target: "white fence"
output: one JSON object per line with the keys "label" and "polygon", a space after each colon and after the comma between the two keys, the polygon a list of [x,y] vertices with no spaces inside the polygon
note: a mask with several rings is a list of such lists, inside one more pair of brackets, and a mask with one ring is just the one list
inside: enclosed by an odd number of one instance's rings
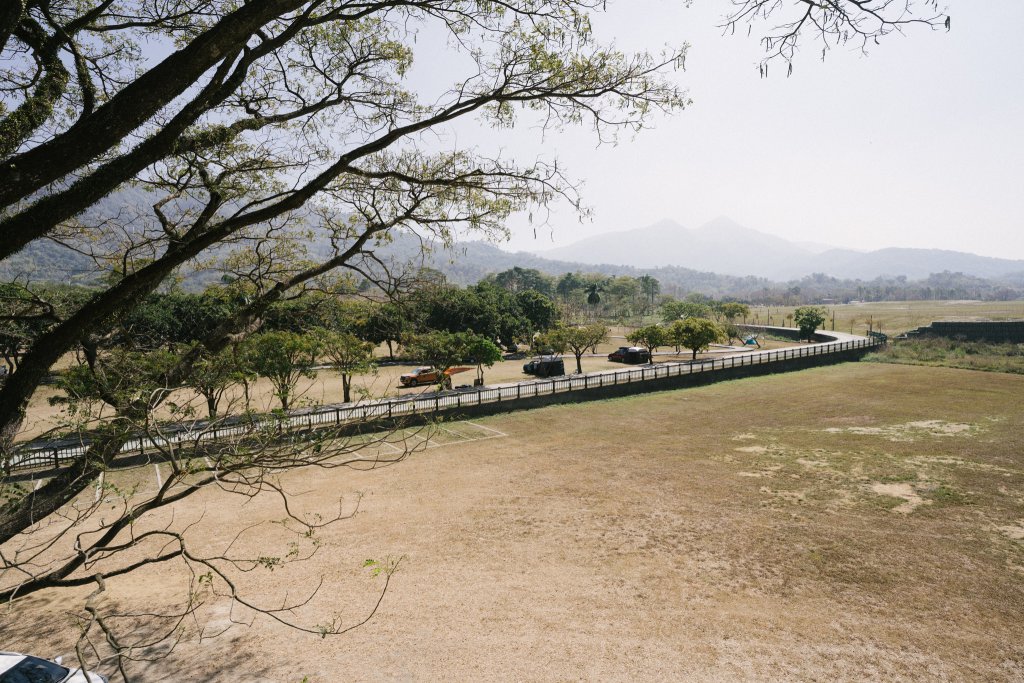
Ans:
{"label": "white fence", "polygon": [[[877,346],[883,343],[877,339],[843,335],[843,340],[776,350],[747,352],[723,358],[685,362],[671,362],[619,370],[564,376],[497,386],[346,404],[337,404],[291,412],[287,415],[267,415],[250,418],[230,418],[215,422],[199,421],[162,427],[159,435],[148,434],[131,438],[121,447],[120,454],[139,454],[169,446],[192,446],[207,442],[236,439],[266,429],[294,430],[323,428],[383,419],[435,413],[486,404],[517,401],[524,399],[692,374],[712,372],[808,357],[834,354]],[[84,454],[89,446],[87,438],[71,440],[29,442],[16,452],[8,467],[8,471],[45,467],[59,467],[61,463]]]}

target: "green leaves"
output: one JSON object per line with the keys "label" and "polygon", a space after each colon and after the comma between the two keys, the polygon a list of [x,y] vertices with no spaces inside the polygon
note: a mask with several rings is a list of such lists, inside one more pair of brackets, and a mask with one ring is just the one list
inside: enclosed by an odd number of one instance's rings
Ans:
{"label": "green leaves", "polygon": [[824,323],[827,318],[827,312],[823,307],[806,306],[797,308],[794,312],[793,319],[795,324],[799,327],[801,337],[810,340],[816,329]]}
{"label": "green leaves", "polygon": [[245,367],[260,376],[265,377],[273,384],[275,394],[281,403],[281,409],[287,411],[292,404],[294,392],[300,377],[315,378],[314,366],[320,349],[320,343],[316,335],[309,335],[280,331],[271,331],[255,335],[245,340],[240,348],[240,356]]}
{"label": "green leaves", "polygon": [[707,318],[692,317],[681,320],[674,321],[668,329],[667,337],[670,342],[676,345],[691,349],[694,360],[698,352],[705,351],[713,343],[727,340],[727,331],[719,324]]}
{"label": "green leaves", "polygon": [[653,361],[653,354],[656,349],[669,341],[664,329],[656,325],[651,325],[636,329],[631,334],[627,335],[627,339],[630,343],[642,346],[648,350],[652,355],[652,363]]}

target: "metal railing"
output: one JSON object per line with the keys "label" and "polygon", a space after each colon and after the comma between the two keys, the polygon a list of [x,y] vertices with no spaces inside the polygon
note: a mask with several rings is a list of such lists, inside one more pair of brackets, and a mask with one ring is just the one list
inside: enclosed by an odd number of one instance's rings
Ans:
{"label": "metal railing", "polygon": [[[200,421],[162,426],[159,435],[148,434],[132,437],[123,444],[119,454],[144,454],[161,448],[237,439],[267,429],[287,430],[320,428],[433,413],[493,403],[510,402],[538,397],[701,373],[705,373],[864,349],[881,345],[880,339],[844,335],[845,340],[775,350],[753,351],[723,358],[682,362],[669,362],[620,370],[611,370],[503,385],[345,404],[335,404],[294,411],[286,415],[277,414],[227,418],[216,422]],[[89,446],[87,435],[82,438],[28,442],[18,450],[6,467],[7,471],[58,466],[63,462],[84,454]]]}

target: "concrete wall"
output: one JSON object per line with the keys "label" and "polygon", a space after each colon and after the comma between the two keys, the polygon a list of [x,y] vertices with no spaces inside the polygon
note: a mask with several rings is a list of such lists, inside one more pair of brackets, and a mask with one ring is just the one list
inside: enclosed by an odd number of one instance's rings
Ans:
{"label": "concrete wall", "polygon": [[[748,333],[756,333],[754,332],[769,334],[775,337],[795,341],[805,341],[800,336],[800,332],[798,328],[775,327],[748,325],[740,324],[735,326],[742,331]],[[813,336],[811,341],[820,343],[827,342],[836,341],[838,337],[823,330],[818,330]]]}

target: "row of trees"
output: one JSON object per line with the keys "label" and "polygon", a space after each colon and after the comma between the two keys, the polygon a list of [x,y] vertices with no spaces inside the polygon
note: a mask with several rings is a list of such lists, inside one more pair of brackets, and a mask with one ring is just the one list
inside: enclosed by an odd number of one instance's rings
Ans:
{"label": "row of trees", "polygon": [[743,303],[730,300],[716,300],[698,293],[692,293],[682,300],[678,300],[671,298],[666,298],[659,307],[659,311],[662,321],[667,323],[688,318],[712,318],[728,325],[734,325],[738,322],[745,321],[750,314],[750,307]]}
{"label": "row of trees", "polygon": [[690,317],[682,320],[675,320],[667,326],[650,325],[639,328],[627,335],[627,339],[630,343],[645,348],[652,356],[659,347],[672,345],[678,354],[684,347],[690,349],[694,360],[698,353],[705,351],[714,343],[728,341],[729,335],[725,328],[717,322],[701,317]]}
{"label": "row of trees", "polygon": [[626,322],[649,314],[655,309],[661,289],[659,281],[651,275],[629,276],[611,276],[598,273],[569,272],[557,277],[529,268],[514,267],[508,270],[487,276],[483,281],[513,292],[533,291],[543,295],[556,302],[565,319],[579,321],[601,319],[607,319]]}
{"label": "row of trees", "polygon": [[958,272],[944,271],[914,280],[904,276],[879,277],[869,280],[859,280],[838,278],[818,273],[785,284],[761,283],[755,286],[729,287],[731,294],[759,305],[797,305],[822,303],[848,303],[852,301],[915,301],[964,299],[994,301],[1018,300],[1024,297],[1024,278],[1020,273],[1001,277],[985,278]]}
{"label": "row of trees", "polygon": [[[446,332],[457,334],[470,330],[498,346],[514,352],[520,344],[529,344],[535,334],[551,328],[561,317],[557,306],[547,296],[530,289],[513,292],[489,282],[482,282],[474,286],[464,288],[443,284],[430,284],[386,301],[380,302],[312,296],[270,309],[265,325],[270,328],[302,332],[318,327],[347,331],[374,344],[387,345],[389,358],[394,359],[397,347],[410,347],[413,340],[428,332]],[[416,359],[418,354],[407,352],[406,356]]]}
{"label": "row of trees", "polygon": [[166,349],[134,350],[120,346],[86,353],[84,360],[58,376],[57,386],[64,394],[50,398],[51,405],[66,405],[75,422],[62,427],[88,428],[97,420],[96,404],[101,403],[112,409],[118,418],[149,423],[153,418],[153,412],[162,404],[168,405],[175,419],[195,417],[195,410],[189,401],[172,400],[170,395],[180,389],[190,389],[204,399],[208,418],[215,419],[222,413],[222,400],[234,386],[243,389],[244,411],[250,410],[250,385],[260,377],[267,379],[282,410],[286,411],[295,405],[297,383],[304,377],[314,378],[316,363],[326,360],[336,368],[341,376],[345,401],[351,400],[352,375],[374,371],[373,345],[348,332],[337,332],[320,328],[309,335],[273,330],[253,335],[214,354],[203,354],[198,357],[187,381],[175,385],[167,381],[168,370],[180,359],[180,355]]}

